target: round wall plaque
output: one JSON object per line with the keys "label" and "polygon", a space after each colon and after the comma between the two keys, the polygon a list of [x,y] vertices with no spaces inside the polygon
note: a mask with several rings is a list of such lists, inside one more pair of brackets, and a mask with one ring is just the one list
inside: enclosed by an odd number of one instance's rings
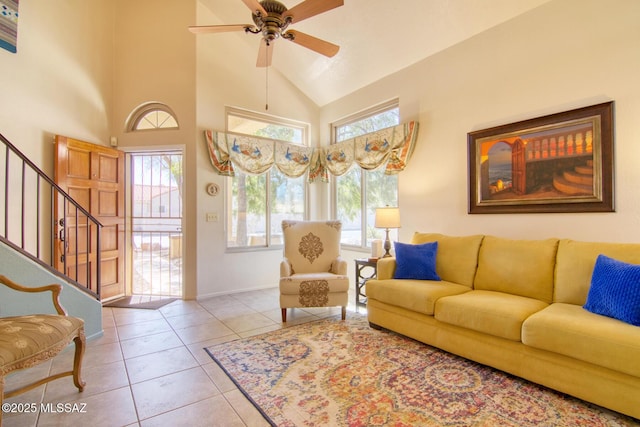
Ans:
{"label": "round wall plaque", "polygon": [[217,195],[219,192],[220,188],[217,184],[213,183],[209,183],[206,188],[207,194],[211,196],[217,196]]}

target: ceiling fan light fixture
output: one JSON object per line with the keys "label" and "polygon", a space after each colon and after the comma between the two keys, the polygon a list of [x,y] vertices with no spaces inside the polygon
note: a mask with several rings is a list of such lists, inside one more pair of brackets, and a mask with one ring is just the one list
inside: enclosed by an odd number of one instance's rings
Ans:
{"label": "ceiling fan light fixture", "polygon": [[261,11],[257,10],[252,15],[253,20],[257,28],[262,34],[265,41],[269,43],[280,37],[292,21],[291,17],[283,18],[283,13],[287,11],[287,7],[278,1],[274,0],[263,0],[260,4],[267,13],[267,16],[263,15]]}

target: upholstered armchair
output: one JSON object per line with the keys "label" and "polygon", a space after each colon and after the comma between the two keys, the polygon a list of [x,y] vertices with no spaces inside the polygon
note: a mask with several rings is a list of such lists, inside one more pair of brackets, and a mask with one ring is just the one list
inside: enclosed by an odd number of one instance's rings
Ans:
{"label": "upholstered armchair", "polygon": [[[59,297],[62,287],[58,284],[32,288],[19,285],[0,275],[0,283],[16,291],[32,293],[52,291],[52,302],[57,314],[38,314],[8,317],[0,317],[0,404],[6,399],[25,392],[53,380],[67,376],[73,376],[74,385],[82,392],[85,385],[81,378],[81,364],[85,345],[84,320],[75,317],[67,316],[64,309],[59,302]],[[75,354],[72,370],[51,375],[14,390],[5,393],[4,388],[5,376],[14,371],[31,367],[53,358],[69,345],[71,341],[75,341]],[[2,414],[0,410],[0,427],[2,424]]]}
{"label": "upholstered armchair", "polygon": [[287,308],[306,307],[342,307],[342,320],[346,318],[346,307],[348,303],[349,280],[347,274],[347,262],[340,257],[341,221],[301,221],[283,220],[282,225],[284,244],[284,258],[281,263],[279,287],[280,291],[280,305],[282,312],[282,321],[286,323]]}

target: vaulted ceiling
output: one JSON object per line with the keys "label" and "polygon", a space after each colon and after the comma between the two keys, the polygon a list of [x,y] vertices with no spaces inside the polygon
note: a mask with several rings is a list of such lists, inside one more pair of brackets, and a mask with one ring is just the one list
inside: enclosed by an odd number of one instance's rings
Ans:
{"label": "vaulted ceiling", "polygon": [[[272,67],[276,69],[318,105],[323,106],[354,91],[499,24],[550,1],[548,0],[345,0],[343,6],[294,24],[292,28],[339,45],[341,50],[331,59],[284,40],[275,41]],[[199,0],[219,20],[215,22],[198,22],[199,25],[216,24],[252,24],[251,12],[241,0]],[[199,35],[199,37],[226,37],[247,47],[247,52],[257,57],[259,35],[240,33]],[[289,9],[303,0],[279,0]]]}

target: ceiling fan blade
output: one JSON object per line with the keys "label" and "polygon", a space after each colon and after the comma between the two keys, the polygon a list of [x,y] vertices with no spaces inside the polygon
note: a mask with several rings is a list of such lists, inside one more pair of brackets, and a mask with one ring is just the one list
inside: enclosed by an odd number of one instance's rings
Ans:
{"label": "ceiling fan blade", "polygon": [[246,24],[234,24],[230,25],[224,25],[202,26],[190,26],[189,29],[192,33],[219,33],[224,32],[243,31],[247,28],[253,26]]}
{"label": "ceiling fan blade", "polygon": [[282,36],[285,38],[290,40],[295,43],[319,53],[328,57],[332,57],[337,54],[340,48],[339,46],[334,44],[295,30],[289,30]]}
{"label": "ceiling fan blade", "polygon": [[343,5],[345,1],[341,0],[305,0],[283,13],[283,18],[290,16],[293,22],[297,23],[304,19],[323,13],[327,11]]}
{"label": "ceiling fan blade", "polygon": [[242,0],[245,5],[250,9],[253,14],[254,12],[259,11],[263,16],[267,16],[268,14],[267,12],[261,4],[256,0]]}
{"label": "ceiling fan blade", "polygon": [[256,66],[259,67],[269,67],[272,62],[272,57],[273,53],[274,43],[270,43],[269,46],[263,38],[260,42],[260,46],[257,59]]}

